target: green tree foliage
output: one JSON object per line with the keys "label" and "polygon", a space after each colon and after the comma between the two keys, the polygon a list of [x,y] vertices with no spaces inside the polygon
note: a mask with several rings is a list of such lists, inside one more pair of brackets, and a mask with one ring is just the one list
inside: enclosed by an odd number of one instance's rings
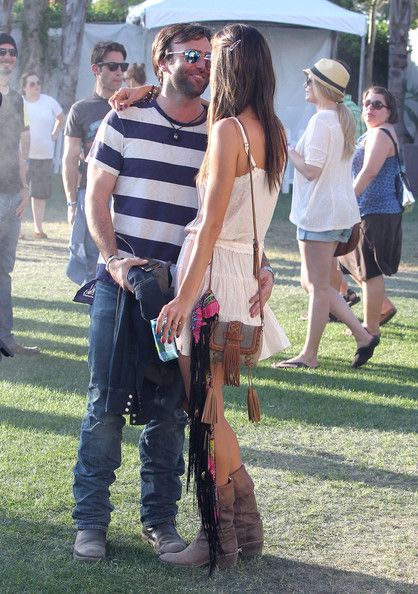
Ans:
{"label": "green tree foliage", "polygon": [[[86,22],[124,22],[128,13],[129,7],[133,5],[138,4],[141,0],[98,0],[94,1],[90,1],[87,11]],[[48,27],[60,27],[62,23],[63,6],[66,0],[49,0],[49,4],[46,16]],[[23,0],[16,0],[14,4],[12,13],[14,21],[21,21],[23,10]]]}

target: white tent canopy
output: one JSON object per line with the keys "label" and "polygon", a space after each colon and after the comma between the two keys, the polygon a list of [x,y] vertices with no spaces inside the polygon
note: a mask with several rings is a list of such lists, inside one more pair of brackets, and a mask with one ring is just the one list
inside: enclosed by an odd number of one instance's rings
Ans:
{"label": "white tent canopy", "polygon": [[242,22],[277,23],[330,30],[364,36],[366,32],[367,22],[365,15],[346,10],[326,0],[228,0],[211,0],[207,4],[199,3],[194,0],[147,0],[141,4],[130,8],[127,22],[134,24],[142,24],[146,29],[160,28],[171,24],[185,22]]}

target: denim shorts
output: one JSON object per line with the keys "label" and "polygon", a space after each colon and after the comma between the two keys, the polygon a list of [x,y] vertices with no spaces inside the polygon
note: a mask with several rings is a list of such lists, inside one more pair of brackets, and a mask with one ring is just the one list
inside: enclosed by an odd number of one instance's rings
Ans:
{"label": "denim shorts", "polygon": [[319,232],[315,232],[306,230],[300,227],[297,227],[297,239],[303,241],[333,242],[335,241],[340,242],[346,243],[350,237],[352,228],[338,229]]}

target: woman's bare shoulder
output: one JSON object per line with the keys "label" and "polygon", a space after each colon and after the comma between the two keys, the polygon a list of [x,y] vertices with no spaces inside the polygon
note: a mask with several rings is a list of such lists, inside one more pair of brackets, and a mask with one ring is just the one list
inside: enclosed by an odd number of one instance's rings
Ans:
{"label": "woman's bare shoulder", "polygon": [[239,142],[240,134],[236,120],[232,117],[228,117],[220,120],[215,123],[212,128],[212,136],[218,140],[232,143]]}

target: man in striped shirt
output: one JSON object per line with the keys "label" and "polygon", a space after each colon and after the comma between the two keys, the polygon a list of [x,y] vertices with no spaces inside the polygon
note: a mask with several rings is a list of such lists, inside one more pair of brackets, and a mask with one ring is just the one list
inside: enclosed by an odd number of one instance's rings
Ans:
{"label": "man in striped shirt", "polygon": [[[85,561],[95,561],[105,557],[106,533],[112,508],[109,497],[109,488],[115,479],[114,472],[121,464],[121,439],[124,416],[106,411],[110,356],[112,349],[118,288],[133,290],[126,278],[130,267],[146,263],[147,258],[176,262],[184,237],[184,226],[195,217],[197,209],[195,178],[207,145],[206,110],[199,98],[209,83],[211,33],[206,27],[191,24],[166,27],[157,34],[153,46],[153,66],[163,88],[158,99],[137,104],[122,112],[111,111],[101,124],[89,156],[86,211],[90,232],[100,251],[97,275],[98,279],[91,315],[89,346],[89,365],[91,376],[88,394],[88,410],[82,424],[78,460],[74,470],[74,492],[76,504],[73,514],[78,529],[73,558]],[[143,524],[142,538],[153,545],[157,553],[181,551],[186,545],[175,529],[177,502],[181,496],[181,475],[184,471],[183,446],[186,416],[182,408],[183,392],[173,388],[173,402],[160,401],[160,405],[155,404],[151,420],[146,424],[140,440],[141,468],[141,520]],[[193,50],[191,62],[187,50]],[[113,195],[112,208],[108,203]]]}

